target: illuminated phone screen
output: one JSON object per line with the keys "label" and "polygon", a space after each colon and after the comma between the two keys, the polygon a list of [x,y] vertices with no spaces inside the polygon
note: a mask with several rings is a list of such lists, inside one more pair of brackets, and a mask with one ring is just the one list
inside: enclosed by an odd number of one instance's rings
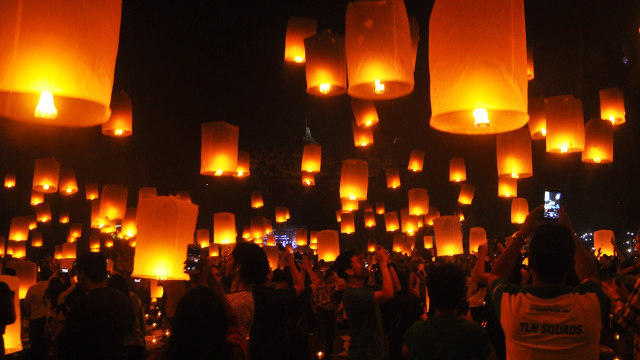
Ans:
{"label": "illuminated phone screen", "polygon": [[545,190],[544,201],[544,218],[551,220],[558,220],[559,216],[562,192],[555,190]]}

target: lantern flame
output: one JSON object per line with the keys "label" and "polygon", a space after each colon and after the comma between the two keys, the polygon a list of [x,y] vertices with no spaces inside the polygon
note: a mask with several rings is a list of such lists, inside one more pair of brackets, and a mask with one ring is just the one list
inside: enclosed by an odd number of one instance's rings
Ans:
{"label": "lantern flame", "polygon": [[50,119],[54,119],[58,117],[58,112],[54,105],[53,96],[51,92],[42,92],[37,106],[35,110],[34,116],[38,118]]}
{"label": "lantern flame", "polygon": [[568,151],[568,146],[566,145],[562,145],[560,149],[561,149],[561,153],[567,153]]}
{"label": "lantern flame", "polygon": [[319,91],[323,94],[328,94],[330,91],[331,85],[328,83],[324,83],[319,85]]}
{"label": "lantern flame", "polygon": [[294,57],[294,61],[297,63],[302,63],[304,62],[304,58],[305,57],[298,55]]}
{"label": "lantern flame", "polygon": [[512,172],[511,177],[513,178],[517,178],[515,179],[519,178],[519,174],[516,172]]}
{"label": "lantern flame", "polygon": [[474,126],[477,128],[485,128],[489,126],[489,120],[487,110],[483,108],[478,108],[473,111],[473,116],[475,120],[475,122]]}
{"label": "lantern flame", "polygon": [[43,187],[44,190],[49,190],[50,186],[48,184],[44,184]]}
{"label": "lantern flame", "polygon": [[374,93],[377,94],[384,94],[385,90],[385,85],[382,83],[381,83],[379,79],[375,79],[375,88]]}
{"label": "lantern flame", "polygon": [[221,176],[223,173],[223,171],[221,170],[216,170],[215,172],[215,176]]}
{"label": "lantern flame", "polygon": [[547,134],[546,128],[543,128],[539,131],[541,131],[542,136],[546,136],[546,132]]}
{"label": "lantern flame", "polygon": [[600,163],[601,161],[600,157],[598,156],[600,155],[596,155],[593,160],[595,163]]}
{"label": "lantern flame", "polygon": [[237,176],[242,176],[244,172],[240,170],[240,171],[237,172]]}
{"label": "lantern flame", "polygon": [[123,134],[123,130],[121,129],[117,129],[114,131],[114,135],[119,136],[121,136]]}

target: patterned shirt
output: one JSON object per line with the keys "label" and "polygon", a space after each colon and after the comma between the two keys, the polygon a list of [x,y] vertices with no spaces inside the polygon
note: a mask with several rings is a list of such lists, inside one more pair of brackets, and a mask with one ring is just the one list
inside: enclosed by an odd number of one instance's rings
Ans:
{"label": "patterned shirt", "polygon": [[245,338],[248,338],[251,330],[254,317],[255,309],[252,290],[240,290],[242,291],[231,292],[226,295],[228,300],[236,315],[239,324]]}

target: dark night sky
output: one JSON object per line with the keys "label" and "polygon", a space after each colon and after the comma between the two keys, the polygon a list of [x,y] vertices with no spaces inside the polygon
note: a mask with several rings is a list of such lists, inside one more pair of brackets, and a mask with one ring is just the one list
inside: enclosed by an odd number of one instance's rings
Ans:
{"label": "dark night sky", "polygon": [[[346,1],[303,0],[244,2],[239,1],[161,2],[124,0],[114,91],[127,90],[133,101],[133,137],[118,140],[101,135],[99,127],[86,129],[59,128],[0,121],[0,170],[17,173],[18,189],[0,192],[3,205],[0,234],[7,234],[11,216],[32,214],[33,210],[28,203],[35,157],[54,156],[66,167],[75,168],[81,191],[71,199],[60,199],[60,195],[46,195],[56,213],[59,208],[71,208],[71,221],[88,221],[88,204],[84,197],[84,183],[120,184],[129,186],[129,206],[135,206],[139,186],[155,186],[162,195],[187,190],[200,209],[198,227],[211,227],[213,212],[235,211],[239,232],[254,214],[272,218],[275,205],[289,206],[293,224],[306,225],[313,230],[338,229],[334,212],[339,208],[338,189],[341,160],[354,157],[369,161],[369,201],[385,200],[388,211],[406,207],[406,190],[412,187],[426,187],[442,214],[450,214],[456,209],[459,186],[448,182],[448,167],[451,156],[465,157],[468,182],[477,186],[473,205],[464,208],[466,226],[485,226],[489,236],[502,237],[516,230],[510,223],[510,201],[498,198],[494,135],[472,136],[445,134],[429,127],[428,18],[433,1],[406,0],[408,14],[416,17],[421,27],[413,93],[405,98],[375,103],[381,120],[374,131],[375,143],[371,149],[355,150],[351,130],[352,115],[348,95],[323,100],[306,95],[304,69],[283,64],[285,29],[289,16],[306,16],[318,19],[318,31],[327,28],[343,34]],[[564,188],[566,205],[579,232],[611,227],[619,234],[637,229],[640,224],[640,192],[637,179],[640,175],[639,115],[640,83],[640,8],[636,0],[606,1],[526,0],[527,42],[535,51],[535,79],[529,82],[529,96],[571,94],[583,100],[585,119],[599,115],[598,88],[617,86],[625,92],[627,123],[615,128],[614,165],[592,166],[581,163],[579,154],[565,156],[546,154],[544,142],[533,142],[534,178],[519,180],[518,195],[527,198],[531,208],[541,202],[544,186]],[[211,178],[200,175],[200,123],[221,120],[240,126],[240,149],[251,152],[251,176],[244,180]],[[310,190],[301,187],[299,169],[306,118],[315,139],[323,146],[322,174],[316,176],[316,186]],[[425,149],[425,170],[419,175],[405,173],[411,149]],[[403,189],[393,192],[385,190],[384,167],[400,167]],[[249,193],[256,188],[263,192],[266,205],[261,212],[249,209]],[[378,237],[383,236],[383,220],[378,218]]]}

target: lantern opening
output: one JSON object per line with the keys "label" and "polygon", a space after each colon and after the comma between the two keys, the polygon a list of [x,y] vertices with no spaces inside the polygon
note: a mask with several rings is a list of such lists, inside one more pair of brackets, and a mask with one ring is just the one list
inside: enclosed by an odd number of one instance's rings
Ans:
{"label": "lantern opening", "polygon": [[243,170],[242,172],[241,170],[237,172],[237,176],[242,176],[243,174]]}
{"label": "lantern opening", "polygon": [[214,175],[217,176],[221,176],[223,173],[223,171],[221,170],[216,170]]}
{"label": "lantern opening", "polygon": [[561,153],[567,153],[568,151],[568,147],[567,145],[563,145],[560,147]]}
{"label": "lantern opening", "polygon": [[473,111],[473,116],[475,120],[474,126],[477,128],[485,128],[489,127],[489,120],[487,110],[483,108],[478,108]]}
{"label": "lantern opening", "polygon": [[615,118],[612,114],[609,118],[609,122],[610,120],[612,124],[615,124]]}
{"label": "lantern opening", "polygon": [[374,93],[377,94],[384,94],[385,90],[385,85],[381,83],[379,79],[375,79],[375,86]]}
{"label": "lantern opening", "polygon": [[299,55],[294,57],[294,62],[299,63],[299,64],[304,62],[304,57]]}
{"label": "lantern opening", "polygon": [[512,172],[511,177],[513,178],[517,178],[515,179],[519,178],[519,174],[516,172]]}
{"label": "lantern opening", "polygon": [[50,186],[48,184],[44,184],[43,187],[44,190],[49,190]]}
{"label": "lantern opening", "polygon": [[54,105],[53,96],[51,92],[45,92],[47,91],[41,93],[39,101],[34,113],[34,116],[38,118],[50,119],[54,119],[58,117],[58,112]]}
{"label": "lantern opening", "polygon": [[320,93],[324,94],[328,94],[330,92],[331,86],[329,83],[324,83],[319,85],[319,89]]}
{"label": "lantern opening", "polygon": [[598,156],[600,155],[596,155],[593,159],[594,162],[596,163],[600,163],[601,161],[600,157]]}
{"label": "lantern opening", "polygon": [[117,129],[114,131],[114,135],[119,136],[121,136],[123,134],[123,130],[121,129]]}
{"label": "lantern opening", "polygon": [[546,128],[542,128],[540,131],[542,135],[542,136],[546,136],[547,130],[546,132]]}

